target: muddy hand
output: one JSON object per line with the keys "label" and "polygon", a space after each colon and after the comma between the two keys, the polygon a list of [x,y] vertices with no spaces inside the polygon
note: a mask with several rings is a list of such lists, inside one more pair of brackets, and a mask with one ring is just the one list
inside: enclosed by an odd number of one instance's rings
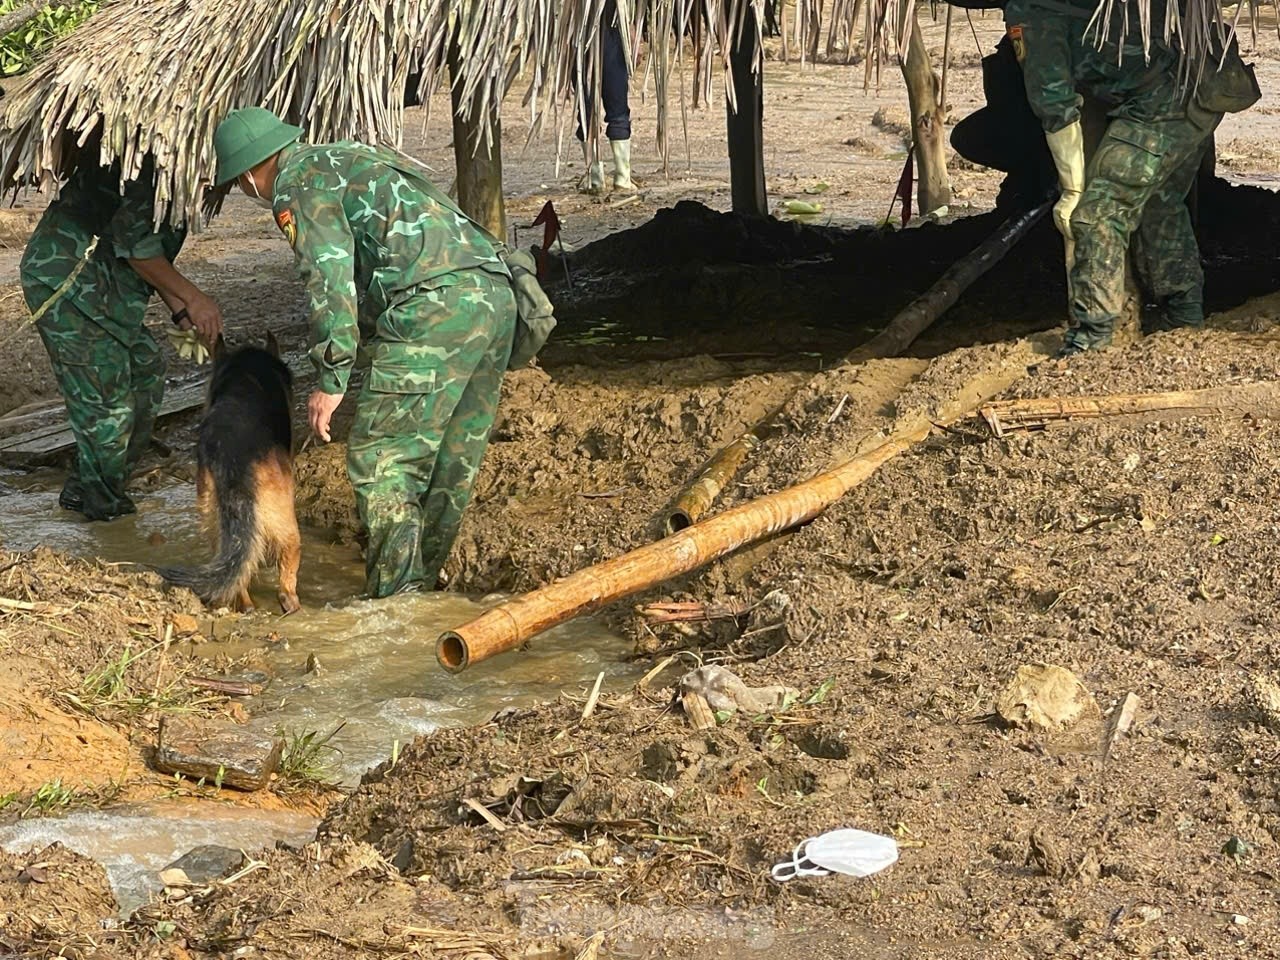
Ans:
{"label": "muddy hand", "polygon": [[308,406],[309,423],[312,430],[322,441],[327,442],[331,441],[330,430],[331,417],[344,398],[344,394],[329,394],[316,389],[310,396]]}

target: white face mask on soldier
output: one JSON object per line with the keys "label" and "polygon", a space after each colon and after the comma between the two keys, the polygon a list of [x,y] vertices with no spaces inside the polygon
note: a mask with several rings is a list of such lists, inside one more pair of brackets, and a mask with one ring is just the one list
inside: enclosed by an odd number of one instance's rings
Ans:
{"label": "white face mask on soldier", "polygon": [[273,204],[271,200],[262,196],[251,172],[243,175],[252,189],[252,193],[245,191],[247,198],[252,202],[259,206],[269,210],[273,208]]}

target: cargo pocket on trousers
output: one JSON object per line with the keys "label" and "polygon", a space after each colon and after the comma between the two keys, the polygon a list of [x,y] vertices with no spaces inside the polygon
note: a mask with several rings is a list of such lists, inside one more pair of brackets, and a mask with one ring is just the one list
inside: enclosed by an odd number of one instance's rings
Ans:
{"label": "cargo pocket on trousers", "polygon": [[1124,120],[1114,120],[1108,130],[1098,151],[1095,176],[1129,189],[1142,189],[1155,186],[1159,180],[1168,143],[1160,131]]}
{"label": "cargo pocket on trousers", "polygon": [[434,393],[436,387],[436,371],[415,366],[375,361],[371,366],[367,375],[366,384],[369,390],[376,393],[409,395]]}

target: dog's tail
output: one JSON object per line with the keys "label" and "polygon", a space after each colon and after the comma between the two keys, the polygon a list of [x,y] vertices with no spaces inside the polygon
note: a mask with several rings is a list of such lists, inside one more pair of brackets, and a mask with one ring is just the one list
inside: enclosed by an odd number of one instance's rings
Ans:
{"label": "dog's tail", "polygon": [[[215,495],[220,548],[212,561],[196,567],[157,568],[157,572],[169,583],[190,589],[207,604],[215,606],[230,606],[247,587],[261,554],[261,538],[258,531],[256,499],[252,492],[233,488],[218,490]],[[201,506],[213,506],[207,502],[213,490],[200,489]]]}

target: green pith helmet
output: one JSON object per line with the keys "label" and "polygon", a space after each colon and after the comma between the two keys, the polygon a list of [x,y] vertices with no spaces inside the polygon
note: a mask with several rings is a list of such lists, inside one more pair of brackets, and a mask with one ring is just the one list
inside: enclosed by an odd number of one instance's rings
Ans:
{"label": "green pith helmet", "polygon": [[248,107],[231,112],[218,126],[214,135],[214,144],[217,163],[216,185],[221,186],[232,181],[300,138],[303,132],[301,128],[284,123],[275,114],[261,107]]}

